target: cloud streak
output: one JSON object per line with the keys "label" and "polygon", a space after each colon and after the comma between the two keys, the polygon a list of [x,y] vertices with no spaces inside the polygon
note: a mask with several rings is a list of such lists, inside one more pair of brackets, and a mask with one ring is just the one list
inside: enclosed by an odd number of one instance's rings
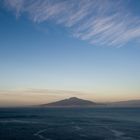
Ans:
{"label": "cloud streak", "polygon": [[74,37],[84,40],[94,45],[100,46],[104,46],[119,47],[125,45],[130,42],[135,41],[135,42],[140,40],[140,18],[135,16],[131,12],[127,10],[127,6],[128,2],[121,0],[117,1],[113,0],[61,0],[4,0],[4,2],[7,7],[15,12],[17,17],[21,15],[22,13],[26,13],[32,21],[39,23],[49,21],[51,20],[57,24],[60,24],[69,29]]}
{"label": "cloud streak", "polygon": [[24,95],[22,96],[27,95],[39,95],[37,94],[42,95],[58,95],[56,96],[66,95],[73,96],[71,95],[75,96],[74,95],[76,96],[84,94],[86,94],[85,92],[77,91],[67,90],[53,89],[20,89],[16,90],[0,90],[0,95],[13,95],[11,96],[16,95]]}

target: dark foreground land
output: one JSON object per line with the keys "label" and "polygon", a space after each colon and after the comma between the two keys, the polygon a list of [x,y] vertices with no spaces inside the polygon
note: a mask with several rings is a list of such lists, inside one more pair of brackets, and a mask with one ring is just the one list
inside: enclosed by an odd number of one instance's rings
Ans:
{"label": "dark foreground land", "polygon": [[140,108],[80,108],[40,108],[2,108],[0,110],[0,140],[140,140]]}

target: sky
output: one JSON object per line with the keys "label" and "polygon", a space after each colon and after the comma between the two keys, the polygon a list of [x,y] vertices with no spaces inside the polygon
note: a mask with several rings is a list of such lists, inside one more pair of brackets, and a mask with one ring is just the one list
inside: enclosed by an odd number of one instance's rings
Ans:
{"label": "sky", "polygon": [[140,17],[140,0],[56,0],[0,0],[0,106],[14,106],[38,104],[45,103],[75,96],[81,98],[99,102],[106,102],[136,99],[140,99]]}

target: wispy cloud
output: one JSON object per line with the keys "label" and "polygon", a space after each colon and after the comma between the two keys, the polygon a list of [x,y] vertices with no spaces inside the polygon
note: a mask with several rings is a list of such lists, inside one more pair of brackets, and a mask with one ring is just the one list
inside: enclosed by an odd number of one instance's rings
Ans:
{"label": "wispy cloud", "polygon": [[63,95],[72,96],[73,94],[73,96],[75,95],[76,96],[84,94],[86,94],[85,92],[77,91],[68,90],[54,89],[19,89],[15,90],[0,90],[0,95],[13,95],[11,96],[16,95],[20,95],[22,96],[27,95],[31,96],[29,95],[47,95],[45,96],[50,95],[55,95],[59,96]]}
{"label": "wispy cloud", "polygon": [[128,42],[140,40],[140,17],[136,17],[134,14],[129,11],[127,7],[128,1],[118,0],[119,1],[111,0],[4,0],[5,5],[9,8],[15,11],[17,17],[24,13],[29,14],[30,19],[37,23],[44,22],[50,20],[56,23],[56,24],[60,24],[68,28],[71,32],[73,36],[82,40],[88,41],[90,43],[94,45],[119,47],[124,45],[128,43]]}

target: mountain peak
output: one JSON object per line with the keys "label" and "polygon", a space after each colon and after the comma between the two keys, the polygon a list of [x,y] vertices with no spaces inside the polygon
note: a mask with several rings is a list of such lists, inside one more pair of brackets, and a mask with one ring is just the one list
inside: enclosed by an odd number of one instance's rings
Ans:
{"label": "mountain peak", "polygon": [[68,100],[79,100],[79,98],[75,97],[72,97],[68,98]]}

